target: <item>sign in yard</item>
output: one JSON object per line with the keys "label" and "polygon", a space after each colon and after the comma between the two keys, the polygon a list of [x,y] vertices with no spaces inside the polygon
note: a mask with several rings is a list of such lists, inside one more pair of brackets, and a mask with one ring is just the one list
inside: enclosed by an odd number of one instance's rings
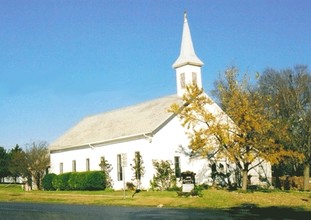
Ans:
{"label": "sign in yard", "polygon": [[181,172],[182,186],[182,192],[190,192],[194,189],[195,179],[195,173],[191,172],[183,172],[182,174]]}
{"label": "sign in yard", "polygon": [[182,187],[182,192],[191,192],[194,188],[194,184],[188,183],[187,184],[183,184]]}
{"label": "sign in yard", "polygon": [[122,153],[121,160],[122,167],[127,167],[127,154],[126,153]]}
{"label": "sign in yard", "polygon": [[125,167],[127,167],[127,155],[126,153],[122,153],[121,159],[121,163],[123,171],[122,174],[123,172],[123,188],[124,194],[123,192],[123,197],[125,200],[125,184],[126,186],[125,181]]}

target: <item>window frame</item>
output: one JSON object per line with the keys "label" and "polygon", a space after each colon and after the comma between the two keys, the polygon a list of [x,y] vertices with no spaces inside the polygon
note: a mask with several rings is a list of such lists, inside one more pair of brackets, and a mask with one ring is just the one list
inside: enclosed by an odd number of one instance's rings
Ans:
{"label": "window frame", "polygon": [[176,178],[180,178],[181,176],[180,160],[180,156],[174,156],[174,166],[175,176]]}
{"label": "window frame", "polygon": [[135,165],[138,165],[139,163],[139,167],[136,168],[138,169],[135,169],[135,177],[137,180],[141,180],[141,175],[142,177],[141,172],[141,167],[142,163],[141,159],[141,155],[139,151],[136,151],[135,154],[135,162],[136,160],[138,164]]}
{"label": "window frame", "polygon": [[180,84],[182,89],[185,89],[186,87],[186,78],[185,73],[181,73],[180,76]]}
{"label": "window frame", "polygon": [[76,172],[76,160],[72,160],[72,172]]}
{"label": "window frame", "polygon": [[122,181],[123,179],[123,175],[122,160],[122,156],[121,154],[117,154],[117,179],[118,181]]}
{"label": "window frame", "polygon": [[90,160],[88,157],[86,160],[86,171],[90,171]]}
{"label": "window frame", "polygon": [[63,162],[60,162],[59,167],[59,173],[62,174],[63,174]]}

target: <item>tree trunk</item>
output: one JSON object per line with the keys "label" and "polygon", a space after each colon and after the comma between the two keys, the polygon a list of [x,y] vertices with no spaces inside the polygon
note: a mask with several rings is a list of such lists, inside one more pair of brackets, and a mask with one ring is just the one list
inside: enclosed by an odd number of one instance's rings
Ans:
{"label": "tree trunk", "polygon": [[242,170],[242,182],[243,180],[242,185],[242,190],[245,191],[247,190],[248,182],[248,171],[246,170]]}
{"label": "tree trunk", "polygon": [[304,172],[304,178],[303,176],[304,181],[303,190],[305,191],[309,190],[309,175],[310,169],[309,164],[310,163],[306,162],[304,164],[304,169],[303,174]]}

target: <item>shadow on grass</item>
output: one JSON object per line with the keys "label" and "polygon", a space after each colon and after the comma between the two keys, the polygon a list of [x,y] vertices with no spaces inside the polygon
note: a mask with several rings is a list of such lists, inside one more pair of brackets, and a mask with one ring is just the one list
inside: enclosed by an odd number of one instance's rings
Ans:
{"label": "shadow on grass", "polygon": [[311,213],[310,211],[307,211],[301,208],[301,209],[296,208],[284,207],[259,207],[254,204],[245,203],[240,206],[231,208],[227,211],[229,214],[229,216],[234,218],[235,219],[297,219],[301,220],[306,219],[310,219]]}

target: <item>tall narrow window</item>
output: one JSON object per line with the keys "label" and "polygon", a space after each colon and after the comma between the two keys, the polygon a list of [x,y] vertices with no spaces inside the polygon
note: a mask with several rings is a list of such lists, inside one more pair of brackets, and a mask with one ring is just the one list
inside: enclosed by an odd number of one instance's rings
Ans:
{"label": "tall narrow window", "polygon": [[197,76],[196,72],[192,72],[192,83],[196,85],[197,85]]}
{"label": "tall narrow window", "polygon": [[76,172],[76,160],[73,160],[72,163],[72,172]]}
{"label": "tall narrow window", "polygon": [[180,157],[179,156],[175,156],[174,158],[175,170],[175,174],[176,178],[180,178],[181,176],[180,161]]}
{"label": "tall narrow window", "polygon": [[60,167],[59,165],[60,170],[60,174],[64,173],[63,172],[63,163],[60,163]]}
{"label": "tall narrow window", "polygon": [[180,78],[181,87],[183,90],[186,86],[185,77],[185,73],[181,73]]}
{"label": "tall narrow window", "polygon": [[122,156],[123,155],[119,154],[117,156],[117,177],[118,181],[122,181],[123,179],[122,160]]}
{"label": "tall narrow window", "polygon": [[99,165],[102,171],[104,170],[105,162],[105,157],[103,156],[101,157],[100,158],[100,164]]}
{"label": "tall narrow window", "polygon": [[142,164],[140,152],[135,152],[135,165],[134,163],[135,168],[134,166],[135,172],[135,177],[137,180],[141,180]]}
{"label": "tall narrow window", "polygon": [[88,157],[86,160],[86,171],[90,171],[90,160]]}

